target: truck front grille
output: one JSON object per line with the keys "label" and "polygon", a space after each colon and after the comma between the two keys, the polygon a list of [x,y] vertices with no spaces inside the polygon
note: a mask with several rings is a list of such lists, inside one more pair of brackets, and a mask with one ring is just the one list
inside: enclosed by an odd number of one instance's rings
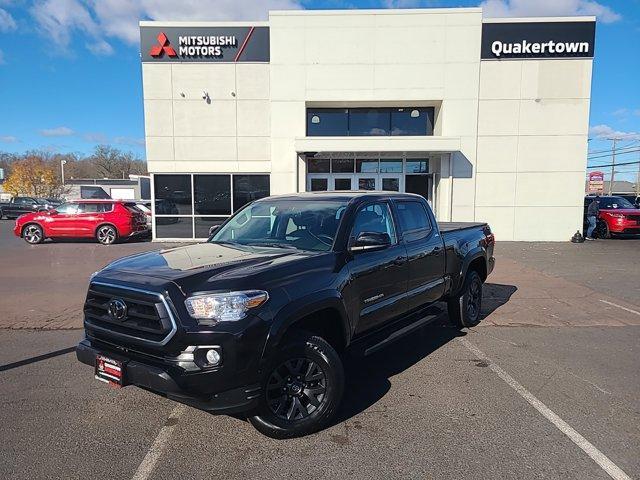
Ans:
{"label": "truck front grille", "polygon": [[84,307],[85,327],[111,338],[120,338],[135,343],[141,343],[165,345],[176,331],[176,323],[168,303],[162,294],[135,288],[99,282],[92,282],[89,287]]}

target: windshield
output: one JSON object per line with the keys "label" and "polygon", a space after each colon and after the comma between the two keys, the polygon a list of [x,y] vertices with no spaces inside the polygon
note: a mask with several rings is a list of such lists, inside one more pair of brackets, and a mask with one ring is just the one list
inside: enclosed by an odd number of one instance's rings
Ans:
{"label": "windshield", "polygon": [[630,202],[626,199],[622,197],[605,197],[600,200],[599,209],[635,209],[636,207]]}
{"label": "windshield", "polygon": [[346,208],[347,201],[321,201],[281,200],[274,199],[260,201],[246,207],[237,213],[213,236],[210,242],[217,243],[225,243],[282,248],[294,248],[302,250],[319,251],[329,251],[332,247],[339,223]]}

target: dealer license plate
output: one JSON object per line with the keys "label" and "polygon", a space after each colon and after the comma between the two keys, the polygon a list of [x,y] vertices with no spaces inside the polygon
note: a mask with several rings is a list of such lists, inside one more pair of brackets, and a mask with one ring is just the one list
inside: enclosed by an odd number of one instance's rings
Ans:
{"label": "dealer license plate", "polygon": [[123,386],[124,368],[123,362],[100,355],[97,355],[95,365],[95,378],[109,385],[114,388],[120,388]]}

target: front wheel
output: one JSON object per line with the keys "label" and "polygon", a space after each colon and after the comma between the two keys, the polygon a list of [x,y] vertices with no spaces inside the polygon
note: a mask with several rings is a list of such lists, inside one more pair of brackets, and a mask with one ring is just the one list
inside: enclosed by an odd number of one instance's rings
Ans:
{"label": "front wheel", "polygon": [[256,429],[265,435],[277,439],[299,437],[315,432],[327,426],[336,413],[342,397],[344,386],[344,374],[342,362],[336,351],[321,337],[301,334],[287,343],[276,357],[264,379],[261,401],[255,416],[248,419]]}
{"label": "front wheel", "polygon": [[479,274],[475,271],[469,271],[466,277],[461,291],[455,296],[448,299],[448,311],[450,319],[458,326],[462,328],[467,327],[467,328],[475,326],[480,323],[481,318],[482,296],[482,280]]}
{"label": "front wheel", "polygon": [[35,224],[30,224],[25,226],[23,230],[23,237],[26,242],[33,245],[41,243],[44,241],[44,234],[42,229],[39,225]]}
{"label": "front wheel", "polygon": [[109,225],[101,225],[96,232],[96,238],[98,242],[104,245],[108,245],[112,244],[116,241],[117,237],[117,231],[113,226]]}

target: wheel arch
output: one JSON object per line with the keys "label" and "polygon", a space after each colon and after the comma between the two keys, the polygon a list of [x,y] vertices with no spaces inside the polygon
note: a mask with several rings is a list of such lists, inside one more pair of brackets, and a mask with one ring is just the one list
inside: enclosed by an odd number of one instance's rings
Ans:
{"label": "wheel arch", "polygon": [[293,302],[286,306],[277,313],[269,330],[263,351],[261,361],[266,361],[293,332],[302,330],[319,335],[327,341],[338,352],[342,351],[349,343],[351,328],[342,298],[335,292],[318,292]]}
{"label": "wheel arch", "polygon": [[120,238],[120,234],[118,228],[114,223],[105,221],[103,221],[98,224],[94,230],[94,237],[96,236],[99,229],[104,226],[109,226],[113,227],[116,232],[116,236]]}
{"label": "wheel arch", "polygon": [[488,270],[486,252],[483,248],[478,246],[474,249],[469,251],[464,260],[460,271],[460,275],[452,289],[453,294],[458,293],[463,286],[467,273],[471,270],[477,271],[484,283],[488,275]]}
{"label": "wheel arch", "polygon": [[27,222],[23,225],[22,226],[20,230],[20,238],[24,238],[24,232],[27,227],[31,225],[35,225],[38,226],[42,230],[44,239],[45,238],[47,238],[46,232],[44,226],[39,222],[31,220]]}

